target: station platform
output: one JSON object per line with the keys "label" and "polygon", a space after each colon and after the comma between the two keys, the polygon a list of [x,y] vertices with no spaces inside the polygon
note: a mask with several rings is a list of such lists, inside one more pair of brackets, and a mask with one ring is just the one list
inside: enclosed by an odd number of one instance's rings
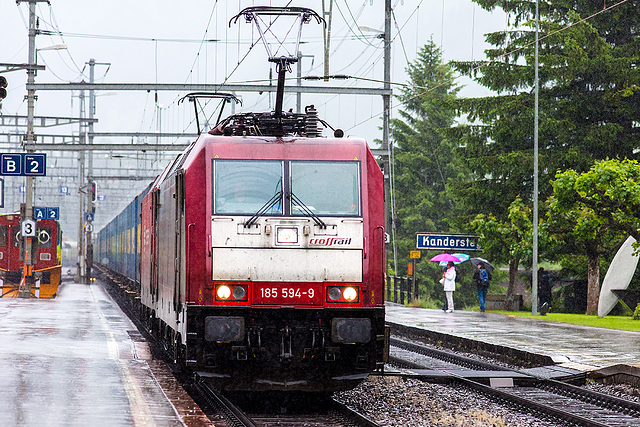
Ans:
{"label": "station platform", "polygon": [[556,365],[583,371],[593,371],[617,365],[628,365],[640,368],[640,356],[638,352],[640,345],[640,332],[632,332],[580,326],[534,319],[526,319],[497,314],[466,311],[456,311],[448,314],[441,310],[407,307],[392,303],[386,303],[386,321],[402,325],[429,330],[439,333],[537,354],[549,356]]}
{"label": "station platform", "polygon": [[202,426],[212,425],[200,409],[174,380],[169,369],[161,362],[152,360],[148,346],[136,328],[99,284],[78,284],[63,281],[57,298],[49,300],[0,298],[0,393],[3,397],[0,401],[0,425],[11,426]]}

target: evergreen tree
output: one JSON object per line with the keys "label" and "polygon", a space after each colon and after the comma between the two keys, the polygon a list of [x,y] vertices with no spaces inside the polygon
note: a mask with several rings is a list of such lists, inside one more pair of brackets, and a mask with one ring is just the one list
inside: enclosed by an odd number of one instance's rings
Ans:
{"label": "evergreen tree", "polygon": [[[638,158],[634,151],[639,145],[639,128],[633,124],[640,113],[640,74],[636,66],[640,53],[640,40],[635,36],[637,24],[640,20],[640,1],[629,1],[579,24],[564,28],[603,9],[603,0],[554,0],[540,2],[541,20],[539,66],[540,98],[540,181],[541,199],[551,194],[550,180],[558,169],[588,170],[595,160],[615,157]],[[515,29],[488,34],[485,38],[495,47],[487,51],[489,62],[456,62],[457,70],[472,74],[477,82],[496,92],[496,96],[460,100],[460,111],[468,115],[469,123],[457,128],[456,133],[463,143],[462,156],[470,170],[475,172],[474,180],[458,189],[472,210],[470,214],[491,212],[506,217],[508,207],[518,194],[527,199],[532,195],[534,107],[534,23],[535,1],[487,0],[473,0],[486,9],[500,7],[507,12]],[[488,196],[490,201],[481,203]]]}
{"label": "evergreen tree", "polygon": [[[395,217],[401,219],[394,222],[395,234],[400,257],[408,260],[408,251],[415,248],[415,233],[429,231],[446,232],[450,230],[450,220],[454,215],[454,201],[447,189],[447,183],[452,178],[458,178],[459,170],[454,158],[454,143],[443,136],[442,131],[453,126],[456,114],[453,102],[459,89],[453,82],[454,78],[452,67],[442,61],[442,53],[432,40],[419,50],[416,60],[410,63],[406,70],[410,80],[397,97],[403,104],[403,109],[399,111],[400,118],[391,120],[391,134],[394,141],[393,195],[395,199]],[[430,263],[430,268],[436,269],[437,263]]]}
{"label": "evergreen tree", "polygon": [[[637,149],[640,145],[637,122],[640,112],[640,74],[637,65],[640,53],[637,26],[640,21],[640,1],[630,0],[610,9],[603,9],[607,4],[600,0],[540,0],[539,88],[539,166],[540,200],[546,199],[553,191],[550,182],[557,170],[572,169],[579,172],[587,171],[596,160],[610,158],[638,158]],[[519,195],[529,205],[532,200],[533,187],[535,0],[473,0],[488,11],[500,6],[509,16],[509,28],[485,36],[493,48],[486,51],[488,60],[479,62],[459,62],[455,64],[458,70],[469,74],[479,83],[495,92],[495,96],[459,100],[459,111],[466,116],[468,122],[451,131],[460,141],[460,156],[472,175],[470,180],[457,186],[456,193],[464,202],[469,220],[479,213],[492,214],[503,221],[507,220],[510,203]]]}

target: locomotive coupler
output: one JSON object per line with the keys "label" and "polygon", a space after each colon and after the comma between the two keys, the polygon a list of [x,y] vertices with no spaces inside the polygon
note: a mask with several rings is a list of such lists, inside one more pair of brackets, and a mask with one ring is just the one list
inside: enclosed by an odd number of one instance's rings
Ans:
{"label": "locomotive coupler", "polygon": [[314,360],[322,350],[324,347],[324,336],[323,331],[319,328],[310,328],[311,336],[311,347],[304,349],[303,359],[308,360]]}
{"label": "locomotive coupler", "polygon": [[254,358],[263,356],[265,352],[262,346],[262,327],[253,327],[248,329],[247,338],[247,346],[249,350],[252,354]]}
{"label": "locomotive coupler", "polygon": [[291,329],[289,326],[285,326],[285,328],[281,330],[281,352],[280,357],[283,359],[290,359],[293,357],[292,346],[292,338]]}

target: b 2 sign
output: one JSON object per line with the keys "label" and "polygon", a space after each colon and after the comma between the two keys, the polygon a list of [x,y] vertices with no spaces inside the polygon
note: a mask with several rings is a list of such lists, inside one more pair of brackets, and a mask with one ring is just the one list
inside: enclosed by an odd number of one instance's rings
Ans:
{"label": "b 2 sign", "polygon": [[17,176],[46,176],[46,154],[24,153],[2,153],[0,156],[0,175]]}

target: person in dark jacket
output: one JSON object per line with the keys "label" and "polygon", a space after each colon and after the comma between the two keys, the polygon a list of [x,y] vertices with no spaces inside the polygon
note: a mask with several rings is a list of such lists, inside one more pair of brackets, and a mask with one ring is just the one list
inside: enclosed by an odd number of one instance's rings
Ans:
{"label": "person in dark jacket", "polygon": [[545,314],[549,311],[551,307],[552,293],[552,280],[548,272],[544,270],[541,266],[538,271],[538,290],[540,313]]}
{"label": "person in dark jacket", "polygon": [[485,268],[483,264],[479,263],[477,266],[477,270],[474,272],[473,279],[477,286],[478,296],[480,304],[480,308],[481,312],[485,312],[485,304],[486,296],[489,286],[489,282],[491,279],[491,274],[489,270]]}

